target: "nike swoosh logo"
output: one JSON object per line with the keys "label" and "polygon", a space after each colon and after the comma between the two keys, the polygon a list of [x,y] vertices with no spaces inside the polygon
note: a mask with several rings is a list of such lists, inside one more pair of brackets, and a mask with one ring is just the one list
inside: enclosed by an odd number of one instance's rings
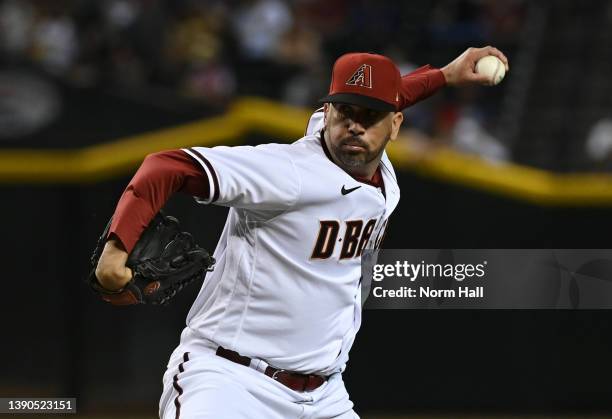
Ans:
{"label": "nike swoosh logo", "polygon": [[346,189],[344,185],[343,184],[341,191],[342,195],[346,195],[360,188],[361,188],[361,186],[353,187],[355,188]]}

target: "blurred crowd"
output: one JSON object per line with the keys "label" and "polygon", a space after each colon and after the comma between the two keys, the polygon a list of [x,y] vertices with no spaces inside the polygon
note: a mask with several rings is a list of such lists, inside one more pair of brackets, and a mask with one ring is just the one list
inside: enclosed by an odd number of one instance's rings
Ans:
{"label": "blurred crowd", "polygon": [[[0,47],[2,64],[10,66],[30,65],[42,70],[55,79],[73,86],[139,90],[161,89],[200,100],[210,105],[222,107],[238,95],[259,95],[302,106],[312,106],[326,92],[332,63],[342,53],[354,50],[378,52],[392,56],[405,74],[425,62],[441,67],[468,47],[495,44],[510,55],[516,45],[525,13],[525,0],[446,0],[427,2],[410,2],[366,0],[56,0],[0,0]],[[508,154],[490,132],[501,96],[501,89],[494,94],[478,89],[448,90],[425,105],[408,110],[409,125],[430,137],[452,142],[468,150],[475,145],[493,158],[505,159]]]}

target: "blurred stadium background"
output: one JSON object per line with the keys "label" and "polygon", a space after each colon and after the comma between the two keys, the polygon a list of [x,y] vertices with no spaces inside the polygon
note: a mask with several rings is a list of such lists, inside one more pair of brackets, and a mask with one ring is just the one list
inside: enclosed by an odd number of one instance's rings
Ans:
{"label": "blurred stadium background", "polygon": [[[111,308],[98,301],[84,283],[90,251],[124,187],[146,153],[185,145],[250,144],[298,139],[318,98],[326,93],[333,60],[346,51],[374,51],[392,56],[405,73],[425,63],[441,67],[470,46],[495,45],[508,55],[512,70],[497,88],[449,88],[407,110],[404,134],[391,151],[404,193],[384,246],[390,248],[612,248],[612,82],[612,2],[606,1],[438,0],[434,1],[314,0],[55,0],[0,0],[0,184],[4,222],[2,252],[3,290],[0,396],[78,396],[79,417],[155,417],[166,360],[176,344],[197,287],[191,287],[170,307]],[[368,311],[344,379],[362,418],[612,417],[612,314],[604,311]],[[223,226],[226,209],[196,207],[188,197],[178,197],[170,201],[167,211],[178,216],[206,247],[213,248]]]}

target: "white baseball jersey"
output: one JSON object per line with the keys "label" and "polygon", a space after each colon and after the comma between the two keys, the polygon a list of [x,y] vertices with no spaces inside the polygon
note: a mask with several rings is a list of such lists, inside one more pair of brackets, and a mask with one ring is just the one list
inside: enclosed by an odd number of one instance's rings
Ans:
{"label": "white baseball jersey", "polygon": [[320,111],[312,116],[305,136],[292,144],[268,144],[257,146],[194,148],[183,150],[200,163],[208,178],[210,193],[207,203],[231,207],[222,235],[214,254],[217,263],[214,271],[209,273],[189,313],[178,351],[195,353],[212,342],[250,357],[263,360],[274,367],[305,373],[329,374],[343,370],[361,320],[360,263],[362,249],[375,247],[381,240],[387,221],[399,200],[399,187],[391,164],[385,153],[381,159],[382,188],[356,180],[332,161],[321,137],[322,115]]}

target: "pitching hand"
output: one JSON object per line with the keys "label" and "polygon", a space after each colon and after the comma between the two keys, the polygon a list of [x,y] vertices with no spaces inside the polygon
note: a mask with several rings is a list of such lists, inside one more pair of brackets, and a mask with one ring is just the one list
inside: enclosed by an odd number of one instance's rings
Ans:
{"label": "pitching hand", "polygon": [[447,85],[456,86],[471,84],[490,85],[490,78],[485,75],[480,75],[476,73],[475,67],[478,60],[488,55],[493,55],[499,58],[505,65],[506,71],[510,71],[507,57],[500,51],[496,48],[489,46],[482,48],[469,48],[453,61],[441,69],[446,79]]}

